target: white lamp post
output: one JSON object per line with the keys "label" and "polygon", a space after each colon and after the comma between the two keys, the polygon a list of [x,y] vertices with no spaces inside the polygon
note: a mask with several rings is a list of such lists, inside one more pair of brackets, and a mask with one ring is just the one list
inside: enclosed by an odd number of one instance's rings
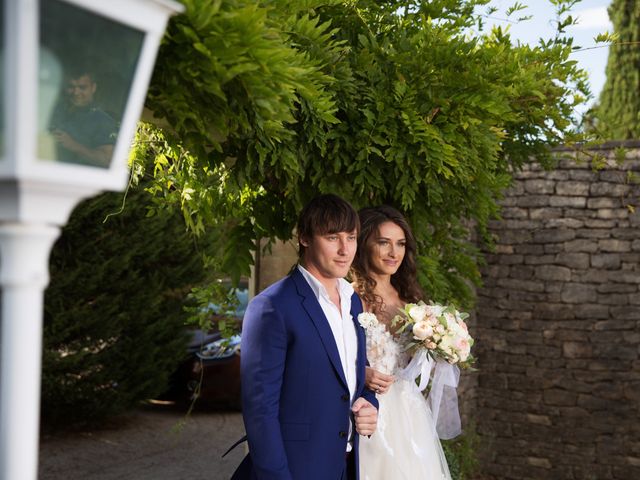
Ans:
{"label": "white lamp post", "polygon": [[182,10],[181,4],[167,0],[0,0],[0,159],[0,287],[1,291],[0,370],[0,480],[36,480],[37,474],[38,440],[40,397],[43,292],[48,282],[48,259],[52,245],[75,205],[81,200],[105,190],[123,190],[128,178],[127,154],[142,108],[158,47],[169,16]]}

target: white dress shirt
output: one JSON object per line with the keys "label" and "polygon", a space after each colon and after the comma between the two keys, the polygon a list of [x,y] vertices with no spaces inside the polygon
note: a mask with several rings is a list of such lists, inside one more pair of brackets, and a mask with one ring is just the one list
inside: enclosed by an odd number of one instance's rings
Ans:
{"label": "white dress shirt", "polygon": [[[350,313],[351,307],[351,300],[354,290],[350,283],[341,278],[337,280],[337,286],[340,298],[340,309],[332,302],[324,285],[302,266],[298,264],[298,268],[311,288],[321,307],[327,319],[334,337],[349,390],[351,400],[353,404],[356,387],[356,367],[358,348],[355,326]],[[352,446],[351,442],[353,427],[352,422],[350,422],[349,442],[346,450],[351,452]]]}

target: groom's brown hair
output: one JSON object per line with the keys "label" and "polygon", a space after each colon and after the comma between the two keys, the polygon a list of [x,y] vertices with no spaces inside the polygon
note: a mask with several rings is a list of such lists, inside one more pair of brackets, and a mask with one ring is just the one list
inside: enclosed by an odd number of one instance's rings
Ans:
{"label": "groom's brown hair", "polygon": [[297,234],[299,245],[299,258],[303,257],[306,248],[300,240],[308,240],[312,239],[314,235],[322,235],[330,233],[347,232],[351,232],[355,230],[359,234],[360,224],[358,214],[352,205],[342,198],[334,194],[324,194],[314,198],[304,207],[299,216],[297,226]]}

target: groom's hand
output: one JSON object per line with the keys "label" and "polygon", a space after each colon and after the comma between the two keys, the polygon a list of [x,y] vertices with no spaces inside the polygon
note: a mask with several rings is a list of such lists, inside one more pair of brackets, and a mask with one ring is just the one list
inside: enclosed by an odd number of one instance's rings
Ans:
{"label": "groom's hand", "polygon": [[362,397],[360,397],[352,404],[352,410],[355,420],[356,431],[361,435],[370,435],[374,433],[376,428],[377,423],[378,411],[372,404]]}

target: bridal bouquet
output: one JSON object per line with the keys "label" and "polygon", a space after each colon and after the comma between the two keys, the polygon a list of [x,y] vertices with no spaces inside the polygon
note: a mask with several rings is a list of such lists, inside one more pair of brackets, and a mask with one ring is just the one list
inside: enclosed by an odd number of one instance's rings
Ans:
{"label": "bridal bouquet", "polygon": [[394,324],[400,324],[402,331],[411,331],[413,340],[409,343],[408,348],[425,348],[430,356],[435,359],[441,358],[453,365],[457,365],[462,368],[470,368],[475,360],[471,353],[471,348],[474,342],[473,338],[469,334],[467,326],[464,320],[468,317],[468,313],[460,312],[452,306],[445,306],[435,303],[426,304],[421,300],[420,302],[407,304],[394,319]]}

